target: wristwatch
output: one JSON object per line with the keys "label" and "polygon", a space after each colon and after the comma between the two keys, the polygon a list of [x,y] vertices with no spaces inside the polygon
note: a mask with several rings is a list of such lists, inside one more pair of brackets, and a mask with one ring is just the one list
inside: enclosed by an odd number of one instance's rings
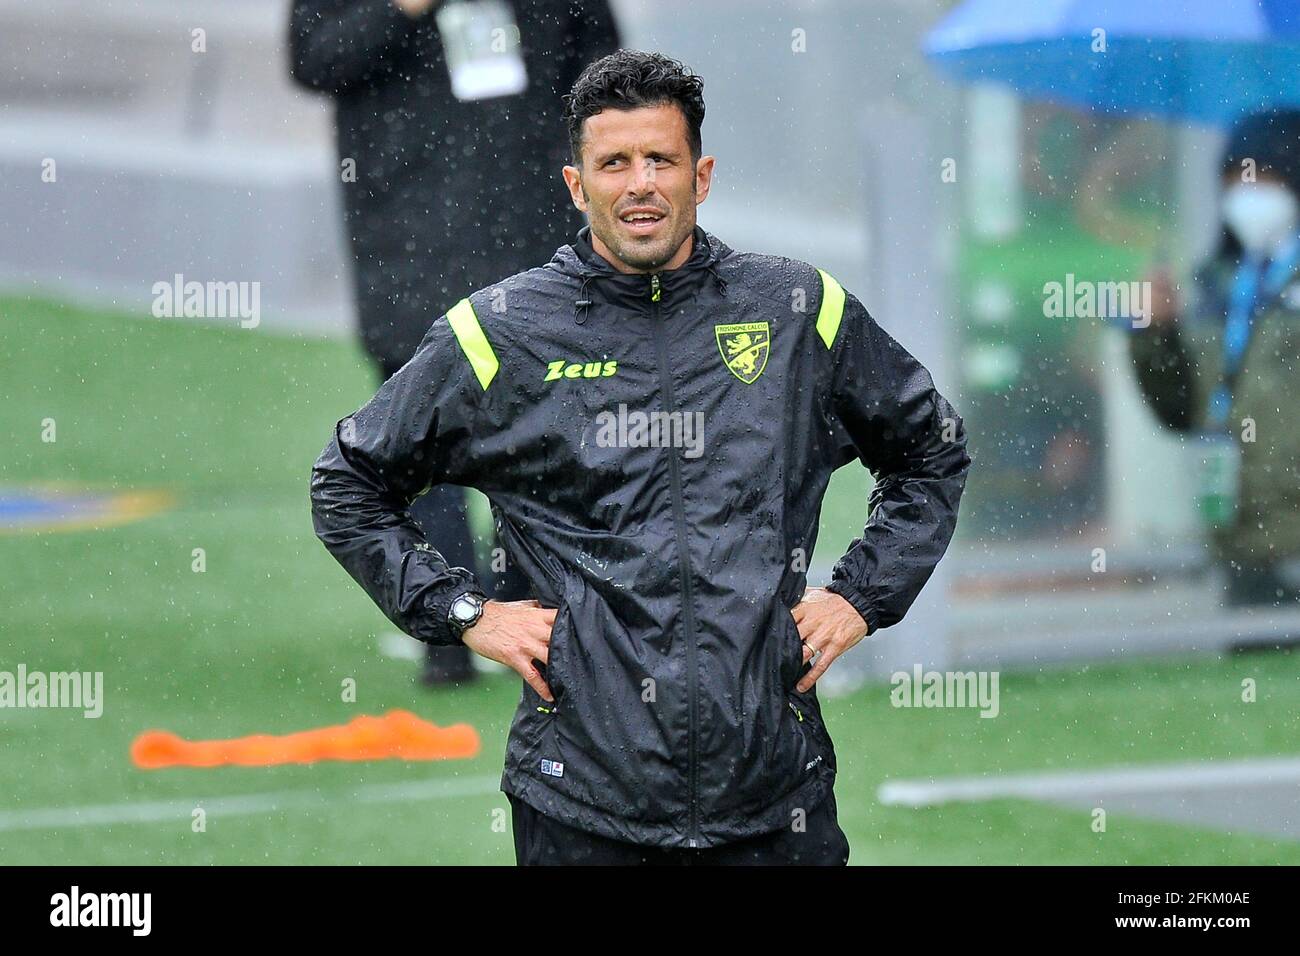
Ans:
{"label": "wristwatch", "polygon": [[471,591],[467,591],[454,598],[450,605],[448,615],[448,624],[451,631],[458,639],[462,638],[464,631],[475,625],[482,616],[485,602],[483,597]]}

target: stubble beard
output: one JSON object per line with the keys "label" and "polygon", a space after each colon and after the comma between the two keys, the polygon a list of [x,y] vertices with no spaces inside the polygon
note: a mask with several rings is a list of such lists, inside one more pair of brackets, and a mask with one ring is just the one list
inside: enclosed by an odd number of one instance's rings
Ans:
{"label": "stubble beard", "polygon": [[[657,239],[639,240],[626,237],[621,232],[621,222],[612,212],[590,217],[592,231],[622,263],[632,268],[647,271],[654,271],[671,260],[694,229],[694,222],[688,221],[677,215],[670,216],[664,221],[665,235]],[[584,194],[590,209],[590,200],[584,189]]]}

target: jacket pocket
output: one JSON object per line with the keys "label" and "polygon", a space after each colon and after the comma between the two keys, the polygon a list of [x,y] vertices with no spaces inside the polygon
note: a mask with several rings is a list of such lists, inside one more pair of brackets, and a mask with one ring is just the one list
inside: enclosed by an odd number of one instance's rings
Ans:
{"label": "jacket pocket", "polygon": [[564,702],[565,683],[564,678],[564,653],[568,637],[572,629],[572,618],[567,600],[562,599],[557,610],[548,647],[548,661],[542,672],[554,699],[552,704],[542,701],[542,705],[557,713]]}
{"label": "jacket pocket", "polygon": [[564,635],[570,625],[566,603],[562,600],[556,610],[556,619],[553,623],[546,664],[538,660],[533,661],[551,692],[552,698],[549,702],[528,684],[524,684],[527,711],[525,738],[529,745],[528,762],[532,769],[536,768],[537,751],[542,745],[544,737],[553,727],[563,704],[564,683],[561,676],[561,667],[558,659]]}
{"label": "jacket pocket", "polygon": [[804,671],[803,649],[804,645],[791,611],[782,605],[781,612],[785,626],[781,647],[780,676],[782,690],[788,694],[793,690]]}
{"label": "jacket pocket", "polygon": [[808,696],[792,690],[786,697],[786,705],[797,733],[803,736],[806,743],[811,746],[818,740],[820,732],[820,719],[817,709]]}

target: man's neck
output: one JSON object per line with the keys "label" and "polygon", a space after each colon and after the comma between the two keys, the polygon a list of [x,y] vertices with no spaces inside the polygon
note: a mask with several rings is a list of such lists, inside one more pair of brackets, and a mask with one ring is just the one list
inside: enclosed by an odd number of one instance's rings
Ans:
{"label": "man's neck", "polygon": [[590,235],[592,246],[595,252],[608,262],[613,269],[625,274],[647,274],[652,272],[669,271],[679,268],[688,260],[692,253],[694,245],[694,227],[670,260],[658,268],[652,269],[632,267],[618,259],[603,241],[591,230]]}

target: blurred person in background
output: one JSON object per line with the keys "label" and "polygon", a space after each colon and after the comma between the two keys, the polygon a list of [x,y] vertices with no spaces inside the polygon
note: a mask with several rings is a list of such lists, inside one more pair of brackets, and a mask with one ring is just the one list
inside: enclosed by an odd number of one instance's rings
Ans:
{"label": "blurred person in background", "polygon": [[1195,271],[1188,303],[1182,303],[1167,272],[1152,274],[1150,325],[1130,336],[1130,349],[1141,391],[1160,421],[1169,428],[1198,435],[1200,456],[1199,507],[1217,558],[1226,568],[1228,605],[1293,605],[1300,600],[1296,571],[1300,558],[1300,435],[1291,405],[1300,389],[1300,274],[1300,112],[1276,111],[1247,117],[1231,131],[1221,165],[1220,213],[1223,230],[1214,252]]}
{"label": "blurred person in background", "polygon": [[[607,0],[294,0],[289,33],[291,72],[297,83],[333,95],[346,224],[355,266],[354,278],[362,342],[385,381],[410,359],[433,320],[465,294],[546,260],[582,225],[581,216],[554,186],[553,171],[567,163],[560,102],[587,63],[619,48],[620,38]],[[439,484],[412,503],[411,514],[452,563],[471,569],[477,566],[463,488]],[[427,645],[422,680],[430,685],[468,681],[476,673],[468,647]],[[527,598],[527,584],[511,560],[495,581],[494,595],[503,600]]]}

